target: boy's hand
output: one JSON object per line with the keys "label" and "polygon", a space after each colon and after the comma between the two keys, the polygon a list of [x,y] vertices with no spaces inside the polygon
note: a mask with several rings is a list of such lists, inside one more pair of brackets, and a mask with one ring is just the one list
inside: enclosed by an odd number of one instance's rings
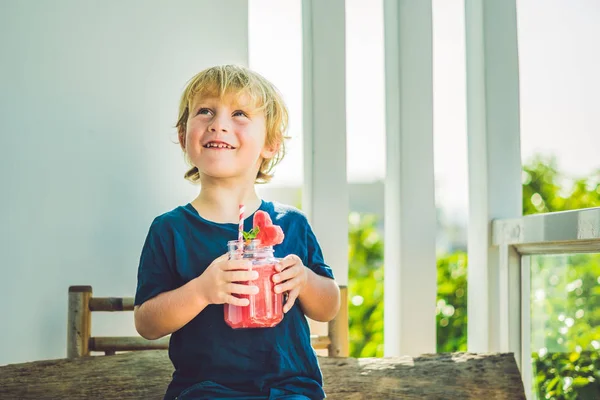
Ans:
{"label": "boy's hand", "polygon": [[291,309],[306,283],[308,278],[308,271],[298,256],[294,255],[289,255],[276,264],[276,269],[281,272],[273,276],[273,280],[276,284],[274,289],[276,293],[288,292],[288,298],[282,312],[286,313]]}
{"label": "boy's hand", "polygon": [[239,306],[245,306],[249,305],[249,300],[244,298],[238,298],[233,294],[242,294],[249,295],[258,293],[258,287],[253,285],[238,283],[254,280],[258,278],[258,272],[250,270],[251,266],[251,262],[244,260],[229,260],[227,253],[214,260],[204,272],[200,276],[196,278],[198,292],[199,296],[209,304],[220,304],[227,303]]}

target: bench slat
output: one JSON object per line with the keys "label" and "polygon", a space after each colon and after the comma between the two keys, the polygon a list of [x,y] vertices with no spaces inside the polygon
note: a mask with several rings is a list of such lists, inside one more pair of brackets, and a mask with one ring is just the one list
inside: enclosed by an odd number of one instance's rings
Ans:
{"label": "bench slat", "polygon": [[103,311],[107,312],[128,311],[133,311],[134,307],[134,298],[130,297],[119,298],[115,297],[92,297],[89,303],[89,307],[90,311]]}
{"label": "bench slat", "polygon": [[[161,350],[168,349],[169,345],[170,335],[156,340],[148,340],[142,337],[91,337],[89,341],[89,351],[106,352],[114,352],[146,350]],[[315,350],[327,349],[330,344],[330,339],[326,336],[311,335],[311,344]]]}
{"label": "bench slat", "polygon": [[148,340],[141,337],[94,337],[90,338],[89,346],[91,351],[109,352],[120,351],[155,350],[163,350],[168,349],[169,345],[170,335],[156,340]]}

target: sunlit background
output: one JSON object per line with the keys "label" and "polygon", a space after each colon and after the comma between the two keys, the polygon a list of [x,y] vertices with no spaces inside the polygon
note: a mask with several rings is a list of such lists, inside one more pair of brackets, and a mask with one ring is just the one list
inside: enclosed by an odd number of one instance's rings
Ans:
{"label": "sunlit background", "polygon": [[[593,0],[562,1],[518,0],[517,4],[520,88],[521,152],[523,156],[524,214],[600,206],[600,99],[600,45],[600,2]],[[351,356],[383,356],[383,180],[385,176],[385,114],[383,31],[383,9],[381,1],[346,0],[347,114],[347,167],[350,186],[350,278]],[[438,258],[437,351],[466,351],[466,331],[468,175],[467,171],[464,2],[460,0],[433,0],[434,102],[434,132],[436,199],[438,218],[437,252]],[[600,376],[594,372],[600,370],[600,259],[599,255],[531,256],[531,338],[534,396],[550,399],[600,398]],[[251,0],[250,5],[250,65],[276,83],[284,93],[292,113],[290,154],[277,170],[276,179],[262,190],[265,196],[299,204],[302,180],[302,138],[301,1]],[[275,38],[270,32],[273,28],[279,33]]]}

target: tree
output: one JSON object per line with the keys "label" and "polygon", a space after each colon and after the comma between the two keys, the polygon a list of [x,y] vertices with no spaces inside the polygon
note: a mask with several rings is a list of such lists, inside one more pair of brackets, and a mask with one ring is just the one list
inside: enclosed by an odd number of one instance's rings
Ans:
{"label": "tree", "polygon": [[532,161],[524,166],[523,171],[523,215],[579,209],[600,206],[600,170],[596,171],[587,178],[572,180],[558,172],[556,159],[552,157],[543,158],[537,155]]}

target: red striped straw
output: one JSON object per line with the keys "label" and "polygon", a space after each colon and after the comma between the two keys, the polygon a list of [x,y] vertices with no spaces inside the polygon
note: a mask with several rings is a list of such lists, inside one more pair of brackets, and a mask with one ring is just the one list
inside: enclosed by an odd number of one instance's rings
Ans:
{"label": "red striped straw", "polygon": [[239,223],[238,238],[240,251],[243,250],[243,224],[244,218],[245,208],[243,204],[239,204]]}

